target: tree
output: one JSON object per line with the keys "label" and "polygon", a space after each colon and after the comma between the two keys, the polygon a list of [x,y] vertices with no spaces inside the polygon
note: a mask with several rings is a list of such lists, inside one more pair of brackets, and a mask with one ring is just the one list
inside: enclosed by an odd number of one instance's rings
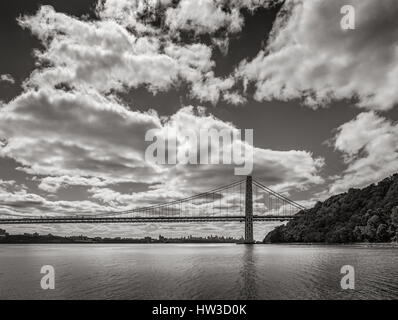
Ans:
{"label": "tree", "polygon": [[398,227],[398,206],[394,208],[393,209],[391,215],[391,220],[392,224],[396,227]]}
{"label": "tree", "polygon": [[388,226],[385,224],[380,224],[377,229],[376,233],[376,237],[377,241],[381,242],[388,241],[389,239],[389,235],[387,231],[388,230]]}
{"label": "tree", "polygon": [[398,241],[398,173],[391,177],[362,189],[352,189],[348,192],[333,196],[323,202],[319,202],[312,208],[306,210],[289,222],[282,228],[278,228],[268,234],[265,241],[274,242],[330,242],[373,241]]}
{"label": "tree", "polygon": [[369,220],[367,222],[368,225],[374,227],[376,227],[378,224],[380,219],[378,215],[374,214],[374,216],[373,214],[371,218],[369,218]]}
{"label": "tree", "polygon": [[361,226],[355,226],[353,233],[354,236],[356,241],[362,242],[364,239],[364,231],[365,227]]}
{"label": "tree", "polygon": [[395,239],[392,240],[398,241],[398,207],[394,207],[391,214],[391,223],[396,229]]}

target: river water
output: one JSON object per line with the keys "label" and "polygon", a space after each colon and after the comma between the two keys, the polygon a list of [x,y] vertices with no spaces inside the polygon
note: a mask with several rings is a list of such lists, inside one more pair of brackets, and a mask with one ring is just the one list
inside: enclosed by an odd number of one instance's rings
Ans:
{"label": "river water", "polygon": [[[252,246],[229,244],[45,244],[41,245],[0,245],[0,299],[398,299],[398,248],[369,247],[361,245],[355,246],[298,245],[256,245]],[[40,272],[42,265],[52,265],[55,270],[55,290],[41,290],[40,281],[43,276]],[[355,271],[355,290],[343,290],[339,282],[343,276],[340,272],[342,265],[352,265]]]}

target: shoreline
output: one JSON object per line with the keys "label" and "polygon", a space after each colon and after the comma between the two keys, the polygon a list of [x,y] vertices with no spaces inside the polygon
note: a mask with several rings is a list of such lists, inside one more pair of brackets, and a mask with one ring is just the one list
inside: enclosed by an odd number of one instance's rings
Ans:
{"label": "shoreline", "polygon": [[[50,242],[52,241],[44,242],[0,242],[0,248],[2,244],[3,245],[37,245],[60,244],[75,245],[73,244],[82,245],[80,244],[95,245],[99,244],[102,245],[115,245],[115,244],[119,245],[122,244],[153,245],[186,244],[207,244],[212,245],[217,244],[240,245],[243,243],[231,242],[92,242],[86,241],[64,242]],[[257,242],[259,243],[247,244],[243,244],[248,246],[259,245],[284,246],[322,246],[329,247],[333,246],[346,247],[353,247],[378,248],[398,248],[398,243],[363,243],[365,242],[357,243],[292,243],[267,243]]]}
{"label": "shoreline", "polygon": [[341,243],[333,243],[317,242],[319,243],[313,242],[309,243],[297,242],[290,242],[288,243],[261,243],[259,244],[272,245],[279,245],[304,246],[358,246],[365,247],[387,247],[398,248],[398,244],[397,242],[385,243],[381,243],[373,242],[371,243],[367,242],[363,242]]}

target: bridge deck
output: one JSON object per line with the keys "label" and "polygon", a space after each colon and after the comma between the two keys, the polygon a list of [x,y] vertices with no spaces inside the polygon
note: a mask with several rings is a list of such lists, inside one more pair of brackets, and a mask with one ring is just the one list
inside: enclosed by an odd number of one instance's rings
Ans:
{"label": "bridge deck", "polygon": [[[173,223],[196,222],[228,222],[230,221],[245,222],[245,216],[212,216],[194,217],[184,216],[172,217],[162,216],[160,217],[106,217],[102,218],[94,217],[93,218],[87,217],[79,217],[49,218],[51,217],[43,218],[20,218],[0,219],[0,225],[23,224],[80,224],[87,223],[85,224],[106,223]],[[290,220],[295,216],[259,216],[253,215],[253,221],[285,221]]]}

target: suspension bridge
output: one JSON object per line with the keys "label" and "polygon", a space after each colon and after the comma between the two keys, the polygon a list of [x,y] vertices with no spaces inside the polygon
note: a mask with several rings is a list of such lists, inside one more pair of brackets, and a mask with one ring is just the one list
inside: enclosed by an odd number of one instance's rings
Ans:
{"label": "suspension bridge", "polygon": [[244,179],[215,189],[186,198],[144,207],[135,208],[130,210],[98,213],[87,213],[83,215],[63,216],[39,216],[4,218],[0,218],[0,225],[31,224],[78,224],[85,223],[89,224],[128,223],[160,223],[193,222],[228,222],[233,221],[245,223],[245,243],[253,243],[253,221],[284,221],[292,219],[300,210],[305,210],[303,206],[272,190],[249,176]]}

